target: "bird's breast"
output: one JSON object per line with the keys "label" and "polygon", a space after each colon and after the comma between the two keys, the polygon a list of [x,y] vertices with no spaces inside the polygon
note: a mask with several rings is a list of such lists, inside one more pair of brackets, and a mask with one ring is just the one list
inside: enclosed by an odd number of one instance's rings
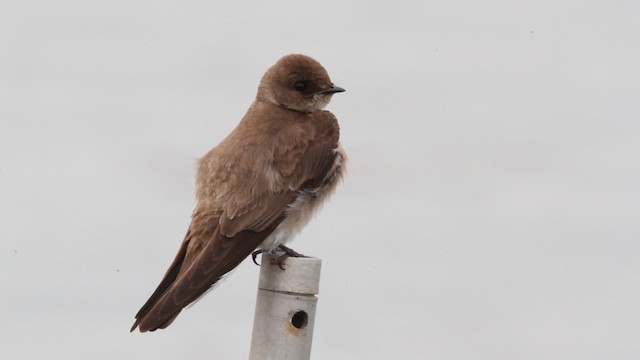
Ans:
{"label": "bird's breast", "polygon": [[275,230],[262,243],[259,248],[266,251],[271,251],[279,245],[284,245],[295,237],[314,216],[322,206],[327,199],[333,194],[337,185],[341,180],[345,172],[345,163],[347,158],[345,153],[341,146],[335,149],[336,154],[334,162],[331,168],[324,178],[317,187],[303,189],[298,192],[295,198],[288,206],[285,213],[285,218]]}

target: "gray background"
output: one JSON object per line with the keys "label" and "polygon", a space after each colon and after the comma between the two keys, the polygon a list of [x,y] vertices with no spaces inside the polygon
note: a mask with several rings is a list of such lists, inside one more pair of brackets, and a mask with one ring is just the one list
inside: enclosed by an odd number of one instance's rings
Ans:
{"label": "gray background", "polygon": [[346,88],[328,107],[341,121],[343,145],[350,155],[349,176],[320,215],[292,245],[298,250],[324,259],[313,359],[640,359],[640,189],[640,65],[640,1],[483,1],[325,1],[3,1],[0,7],[0,352],[5,359],[245,359],[248,353],[259,269],[246,260],[224,284],[186,312],[167,330],[150,334],[128,333],[134,314],[154,289],[175,254],[186,229],[193,204],[194,162],[232,130],[251,102],[263,72],[282,55],[299,52],[313,56],[325,66],[336,84]]}

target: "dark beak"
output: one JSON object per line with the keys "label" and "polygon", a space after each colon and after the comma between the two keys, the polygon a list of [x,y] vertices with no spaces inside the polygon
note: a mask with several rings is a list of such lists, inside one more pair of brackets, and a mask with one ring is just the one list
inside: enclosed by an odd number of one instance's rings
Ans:
{"label": "dark beak", "polygon": [[319,91],[318,90],[318,94],[332,94],[336,93],[343,92],[346,90],[342,88],[337,86],[332,85],[330,86]]}

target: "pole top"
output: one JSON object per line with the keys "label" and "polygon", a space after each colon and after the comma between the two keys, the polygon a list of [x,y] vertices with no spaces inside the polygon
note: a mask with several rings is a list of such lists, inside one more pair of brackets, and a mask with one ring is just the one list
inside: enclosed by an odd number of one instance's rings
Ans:
{"label": "pole top", "polygon": [[286,269],[282,270],[277,263],[278,256],[263,252],[261,262],[261,269],[259,283],[259,288],[265,290],[298,294],[305,295],[315,295],[319,293],[319,284],[321,268],[321,259],[310,257],[287,257],[281,265]]}

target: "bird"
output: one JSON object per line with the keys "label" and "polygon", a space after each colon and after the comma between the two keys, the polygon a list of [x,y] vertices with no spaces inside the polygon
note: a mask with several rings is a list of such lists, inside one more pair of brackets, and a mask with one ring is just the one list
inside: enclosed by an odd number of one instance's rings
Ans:
{"label": "bird", "polygon": [[255,99],[239,123],[221,142],[202,157],[198,163],[195,188],[196,203],[187,232],[175,258],[155,290],[136,315],[131,332],[138,328],[141,333],[168,327],[184,308],[196,301],[251,254],[266,252],[295,256],[301,255],[285,246],[310,221],[344,177],[347,157],[340,143],[340,129],[337,119],[331,112],[323,110],[335,94],[346,90],[333,84],[325,68],[311,57],[300,54],[290,54],[281,58],[265,72],[260,81]]}

